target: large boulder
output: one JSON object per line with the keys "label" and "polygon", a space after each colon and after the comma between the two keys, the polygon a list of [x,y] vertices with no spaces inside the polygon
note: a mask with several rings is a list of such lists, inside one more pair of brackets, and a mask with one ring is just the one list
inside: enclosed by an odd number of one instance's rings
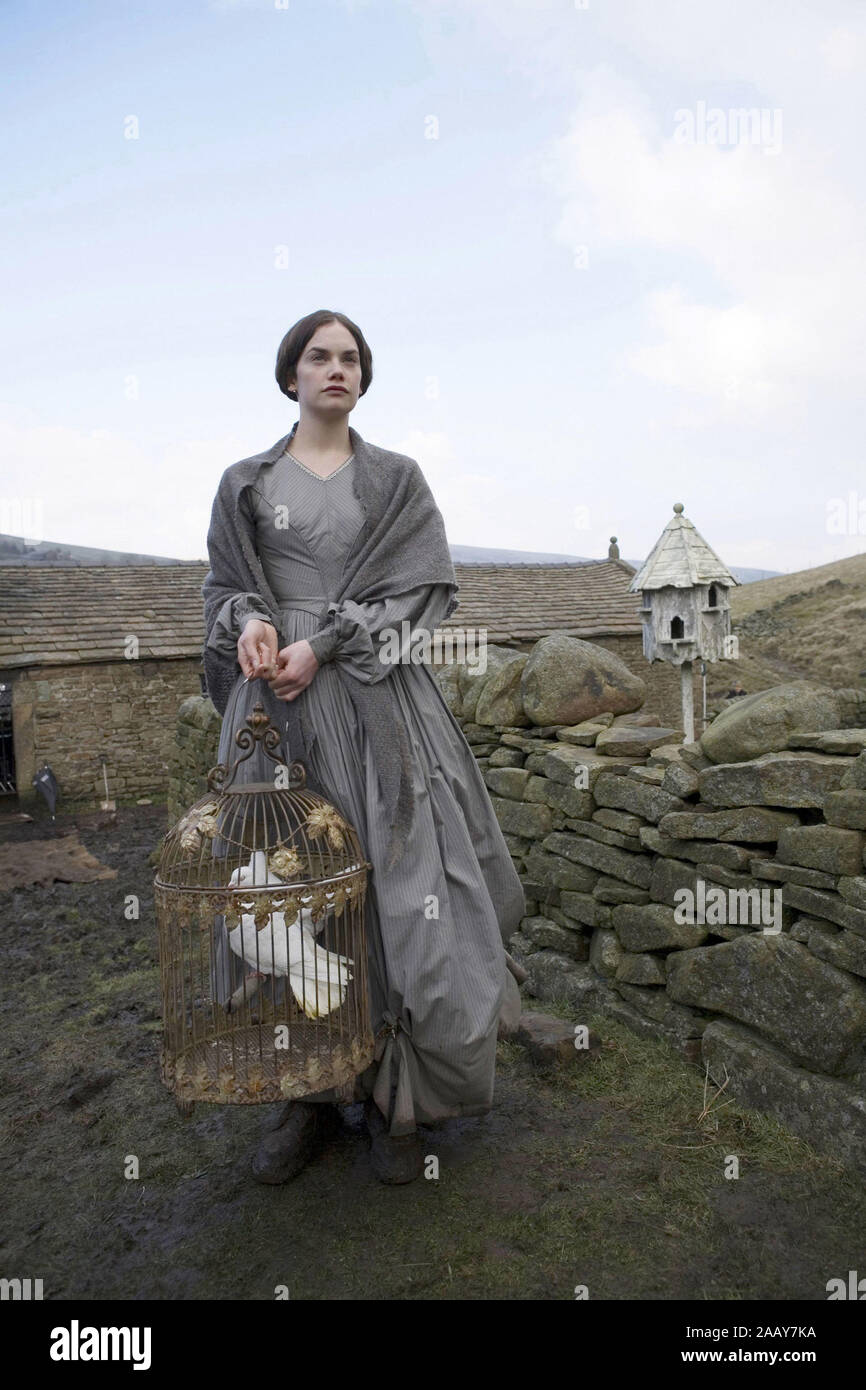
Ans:
{"label": "large boulder", "polygon": [[504,726],[513,727],[528,726],[530,722],[523,709],[521,693],[521,676],[528,658],[526,653],[512,652],[510,659],[506,659],[498,669],[485,682],[478,699],[475,711],[475,723],[484,726]]}
{"label": "large boulder", "polygon": [[856,726],[866,697],[866,692],[853,689],[836,689],[808,680],[796,680],[737,699],[717,716],[701,736],[700,745],[705,755],[715,763],[739,762],[786,749],[790,735],[796,731],[827,731]]}
{"label": "large boulder", "polygon": [[521,679],[521,691],[524,711],[534,725],[575,725],[607,711],[616,714],[635,711],[643,704],[646,694],[645,684],[616,656],[600,646],[563,634],[555,633],[538,641],[529,655]]}
{"label": "large boulder", "polygon": [[457,666],[457,684],[461,702],[461,714],[464,719],[474,721],[478,701],[486,684],[499,669],[514,658],[516,652],[511,648],[488,643],[485,648],[485,662],[478,661],[474,666],[464,662]]}

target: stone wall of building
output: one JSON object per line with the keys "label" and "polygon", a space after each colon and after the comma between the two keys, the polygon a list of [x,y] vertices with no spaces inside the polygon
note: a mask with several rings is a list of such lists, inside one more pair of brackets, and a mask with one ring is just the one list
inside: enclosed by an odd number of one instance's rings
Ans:
{"label": "stone wall of building", "polygon": [[175,745],[178,707],[185,698],[200,691],[200,660],[149,660],[37,667],[13,675],[13,723],[18,794],[21,805],[37,804],[32,779],[39,767],[48,763],[60,787],[59,806],[66,809],[97,804],[105,796],[101,757],[105,756],[109,795],[119,805],[147,797],[159,800],[166,797],[170,763]]}

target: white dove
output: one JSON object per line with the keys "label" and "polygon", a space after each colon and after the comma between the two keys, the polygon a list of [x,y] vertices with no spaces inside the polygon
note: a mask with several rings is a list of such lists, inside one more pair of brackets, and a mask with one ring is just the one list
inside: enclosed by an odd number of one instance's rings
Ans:
{"label": "white dove", "polygon": [[[308,1017],[315,1019],[333,1011],[343,1003],[348,983],[353,977],[347,966],[353,965],[352,959],[320,947],[315,940],[315,933],[322,929],[325,922],[313,923],[310,909],[302,906],[297,920],[287,928],[283,912],[273,911],[268,924],[258,931],[253,913],[242,913],[240,924],[229,933],[228,940],[232,950],[249,964],[257,975],[273,974],[286,977],[297,1001]],[[229,880],[229,887],[262,887],[268,884],[284,884],[284,880],[268,869],[265,852],[255,851],[248,864],[234,871]]]}

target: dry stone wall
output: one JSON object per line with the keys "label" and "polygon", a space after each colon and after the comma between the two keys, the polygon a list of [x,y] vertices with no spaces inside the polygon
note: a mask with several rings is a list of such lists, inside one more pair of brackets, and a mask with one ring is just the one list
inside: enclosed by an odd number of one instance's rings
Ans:
{"label": "dry stone wall", "polygon": [[[437,672],[440,687],[484,773],[491,800],[526,891],[526,915],[508,950],[530,972],[526,988],[540,998],[564,1000],[585,1016],[607,1013],[643,1035],[662,1037],[746,1104],[774,1115],[816,1146],[859,1168],[866,1165],[866,690],[834,691],[802,681],[728,704],[699,743],[684,746],[681,731],[661,727],[655,712],[621,706],[630,683],[611,671],[609,652],[600,657],[597,680],[586,674],[591,653],[569,649],[567,638],[535,663],[548,669],[555,654],[554,687],[572,686],[571,705],[540,689],[537,677],[494,657],[488,678],[463,671]],[[576,709],[586,717],[576,723],[538,725],[530,715]],[[582,697],[594,685],[599,695],[593,712]],[[499,708],[512,722],[488,722]]]}

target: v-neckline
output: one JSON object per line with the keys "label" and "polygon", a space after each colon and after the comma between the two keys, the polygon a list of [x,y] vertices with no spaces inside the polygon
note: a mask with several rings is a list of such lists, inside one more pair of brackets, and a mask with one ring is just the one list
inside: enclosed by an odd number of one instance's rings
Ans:
{"label": "v-neckline", "polygon": [[311,476],[315,477],[322,482],[328,481],[342,471],[355,457],[354,451],[350,455],[339,467],[327,475],[320,475],[303,463],[293,455],[287,447],[285,452],[290,459]]}

